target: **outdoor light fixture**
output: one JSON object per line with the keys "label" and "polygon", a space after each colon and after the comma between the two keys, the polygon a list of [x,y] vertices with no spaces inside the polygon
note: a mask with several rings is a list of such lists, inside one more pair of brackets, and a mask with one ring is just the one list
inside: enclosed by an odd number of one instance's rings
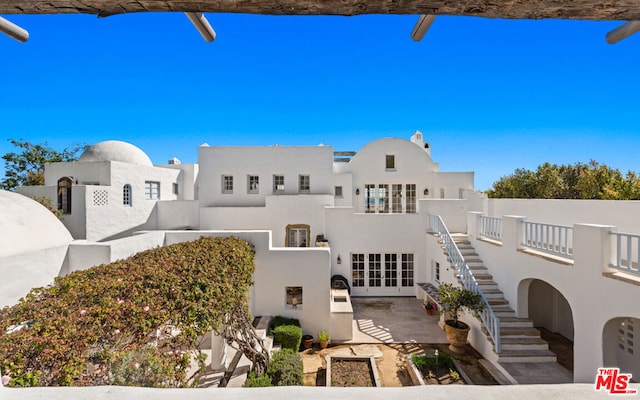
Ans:
{"label": "outdoor light fixture", "polygon": [[640,31],[640,21],[630,21],[609,32],[606,36],[606,41],[610,44],[614,44],[618,42],[639,31]]}
{"label": "outdoor light fixture", "polygon": [[429,195],[429,189],[427,188],[425,188],[423,194],[424,192],[425,197],[427,195]]}
{"label": "outdoor light fixture", "polygon": [[339,256],[338,254],[337,260],[337,264],[341,264],[342,261],[341,260],[340,254]]}
{"label": "outdoor light fixture", "polygon": [[360,194],[360,192],[359,188],[356,188],[355,194],[358,195]]}
{"label": "outdoor light fixture", "polygon": [[29,37],[29,33],[24,29],[1,17],[0,18],[0,32],[1,32],[9,36],[18,41],[22,42],[26,42]]}
{"label": "outdoor light fixture", "polygon": [[205,41],[210,42],[214,41],[216,37],[216,33],[215,32],[206,18],[202,13],[186,12],[185,14],[191,22],[201,35]]}
{"label": "outdoor light fixture", "polygon": [[420,16],[411,33],[411,38],[417,42],[421,40],[424,36],[430,27],[434,20],[436,16],[431,14],[426,15],[420,15]]}

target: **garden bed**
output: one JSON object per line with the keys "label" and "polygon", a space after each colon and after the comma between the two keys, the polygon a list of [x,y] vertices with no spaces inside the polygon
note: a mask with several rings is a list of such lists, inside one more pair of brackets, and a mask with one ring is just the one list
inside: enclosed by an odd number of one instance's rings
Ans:
{"label": "garden bed", "polygon": [[443,352],[428,356],[420,355],[407,356],[406,361],[407,369],[412,380],[415,385],[462,384],[470,383],[469,379],[453,357],[448,354]]}
{"label": "garden bed", "polygon": [[378,374],[374,357],[350,356],[333,356],[329,355],[325,357],[327,361],[326,380],[326,386],[347,387],[373,387],[380,386],[380,380]]}

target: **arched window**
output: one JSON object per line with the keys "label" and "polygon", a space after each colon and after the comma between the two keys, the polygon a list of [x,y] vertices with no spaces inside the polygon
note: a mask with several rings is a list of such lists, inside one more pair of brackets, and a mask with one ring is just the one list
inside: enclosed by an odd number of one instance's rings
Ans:
{"label": "arched window", "polygon": [[132,200],[131,185],[126,183],[123,187],[123,205],[131,207],[132,205]]}
{"label": "arched window", "polygon": [[58,180],[58,189],[57,193],[58,205],[58,209],[63,211],[64,214],[71,214],[72,194],[72,186],[73,182],[70,177],[63,177]]}

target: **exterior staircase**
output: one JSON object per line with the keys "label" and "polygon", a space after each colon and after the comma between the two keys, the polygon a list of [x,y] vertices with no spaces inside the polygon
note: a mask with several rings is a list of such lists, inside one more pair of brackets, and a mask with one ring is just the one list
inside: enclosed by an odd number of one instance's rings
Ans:
{"label": "exterior staircase", "polygon": [[[498,361],[504,363],[557,362],[556,355],[549,350],[548,343],[541,338],[540,331],[533,327],[533,322],[529,319],[516,317],[515,311],[509,306],[509,302],[505,299],[497,284],[479,256],[464,234],[451,234],[453,239],[493,310],[500,320],[500,338],[502,350],[498,355]],[[483,325],[482,330],[489,342],[494,343]],[[446,255],[446,250],[442,249]]]}

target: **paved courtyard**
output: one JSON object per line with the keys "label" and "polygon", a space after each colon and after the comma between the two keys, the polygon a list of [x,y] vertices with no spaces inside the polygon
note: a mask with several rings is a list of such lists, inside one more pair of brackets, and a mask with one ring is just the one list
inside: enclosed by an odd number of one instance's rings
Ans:
{"label": "paved courtyard", "polygon": [[354,313],[353,330],[353,339],[347,343],[448,343],[444,331],[438,326],[439,316],[435,315],[431,316],[427,315],[420,299],[405,297],[380,297],[372,298],[356,297],[351,299]]}

